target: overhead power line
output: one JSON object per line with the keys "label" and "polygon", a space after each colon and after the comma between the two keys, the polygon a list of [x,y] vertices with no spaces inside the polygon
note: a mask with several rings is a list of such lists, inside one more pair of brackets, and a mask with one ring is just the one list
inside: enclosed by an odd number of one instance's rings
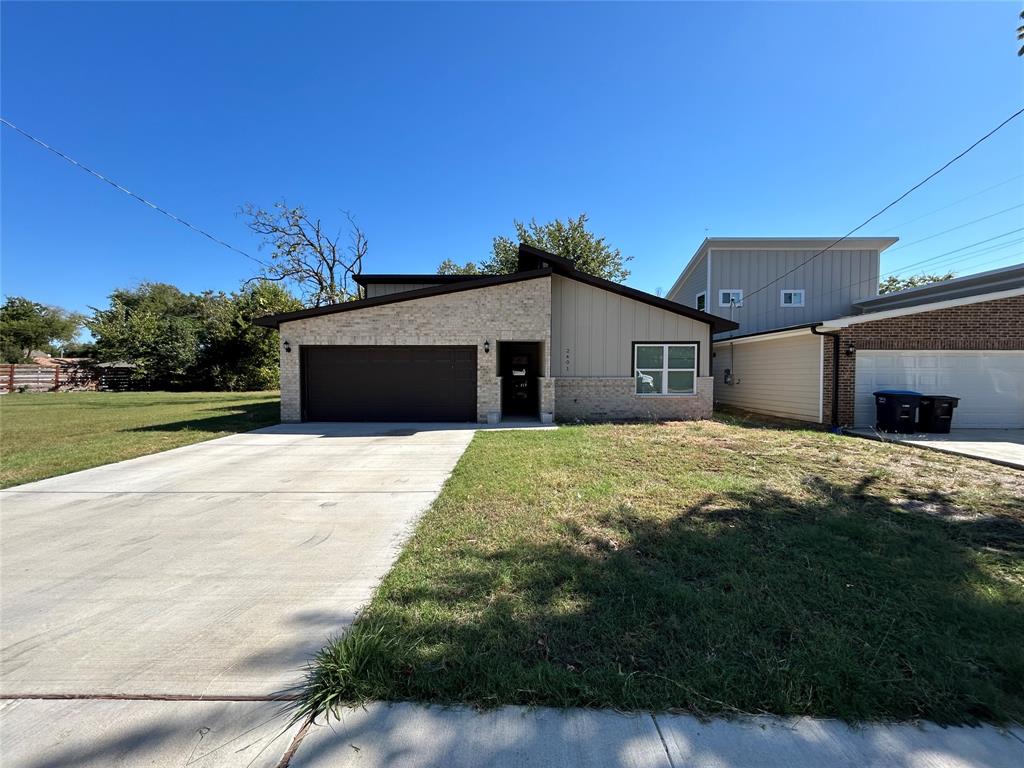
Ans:
{"label": "overhead power line", "polygon": [[910,224],[938,213],[960,204],[961,203],[974,198],[1024,177],[1024,173],[1017,174],[995,184],[960,198],[938,208],[917,216],[911,219],[892,226],[893,231],[897,231]]}
{"label": "overhead power line", "polygon": [[[839,285],[819,295],[818,298],[830,297],[836,293],[860,286],[876,284],[884,278],[906,272],[912,268],[927,265],[927,269],[935,269],[941,266],[945,268],[964,266],[969,262],[980,257],[1024,243],[1024,237],[1018,238],[1001,243],[992,242],[1024,231],[1024,226],[920,260],[877,275]],[[769,303],[759,312],[751,316],[752,320],[765,318],[774,311],[774,307]],[[970,266],[976,268],[1013,257],[1004,255],[997,259]]]}
{"label": "overhead power line", "polygon": [[908,243],[902,243],[898,246],[888,249],[888,252],[896,251],[906,247],[910,247],[949,233],[978,223],[1012,211],[1024,207],[1024,202],[958,225]]}
{"label": "overhead power line", "polygon": [[259,264],[263,264],[259,259],[192,224],[153,202],[131,191],[115,181],[58,150],[41,139],[31,134],[5,118],[0,117],[0,123],[9,127],[28,139],[96,178],[110,185],[163,215],[218,244],[243,256]]}
{"label": "overhead power line", "polygon": [[998,125],[958,154],[861,223],[842,236],[795,267],[750,293],[748,297],[756,294],[766,289],[804,266],[845,240],[877,218],[966,155],[1009,123],[1024,113],[1024,107],[1007,118]]}

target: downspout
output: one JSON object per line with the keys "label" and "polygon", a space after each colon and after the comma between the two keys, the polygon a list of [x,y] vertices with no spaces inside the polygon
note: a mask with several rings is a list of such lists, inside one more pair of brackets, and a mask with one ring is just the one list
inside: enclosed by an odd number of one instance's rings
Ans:
{"label": "downspout", "polygon": [[838,332],[821,332],[817,329],[823,324],[819,322],[812,325],[810,329],[812,334],[825,337],[831,337],[833,342],[832,367],[831,415],[831,425],[834,432],[838,431],[839,427],[838,423],[839,419],[839,369],[840,337]]}

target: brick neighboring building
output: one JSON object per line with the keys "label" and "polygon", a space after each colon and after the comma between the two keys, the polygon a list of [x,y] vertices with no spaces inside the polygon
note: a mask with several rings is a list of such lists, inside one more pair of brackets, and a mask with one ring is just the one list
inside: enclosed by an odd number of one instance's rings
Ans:
{"label": "brick neighboring building", "polygon": [[[1024,294],[929,311],[926,304],[913,314],[856,323],[838,330],[840,347],[838,424],[851,426],[854,422],[855,378],[857,354],[869,350],[931,351],[1024,351]],[[831,398],[831,347],[826,353],[826,387]],[[957,394],[952,392],[932,394]]]}
{"label": "brick neighboring building", "polygon": [[[886,295],[874,296],[852,303],[850,315],[800,325],[714,341],[715,401],[753,411],[836,426],[874,426],[873,390],[904,389],[961,397],[953,427],[991,427],[1024,428],[1024,264]],[[838,357],[838,378],[833,366]]]}

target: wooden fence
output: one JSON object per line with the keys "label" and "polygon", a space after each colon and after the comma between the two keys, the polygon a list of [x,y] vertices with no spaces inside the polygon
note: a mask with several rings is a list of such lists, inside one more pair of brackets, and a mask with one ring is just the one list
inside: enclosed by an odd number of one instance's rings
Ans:
{"label": "wooden fence", "polygon": [[30,364],[0,364],[0,393],[19,392],[85,391],[110,390],[122,391],[128,389],[130,384],[130,371],[123,368],[97,368],[86,365],[57,365],[49,366]]}

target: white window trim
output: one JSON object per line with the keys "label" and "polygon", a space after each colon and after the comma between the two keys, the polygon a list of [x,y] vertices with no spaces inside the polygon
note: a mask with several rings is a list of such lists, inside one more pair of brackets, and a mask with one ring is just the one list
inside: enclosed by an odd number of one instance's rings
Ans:
{"label": "white window trim", "polygon": [[[718,289],[718,304],[720,308],[728,308],[734,306],[738,308],[742,307],[744,297],[742,289],[727,288],[725,289]],[[721,301],[723,293],[738,294],[740,299],[734,304],[730,301],[724,303]]]}
{"label": "white window trim", "polygon": [[[639,397],[690,397],[696,395],[698,373],[699,367],[699,344],[695,342],[670,342],[662,343],[658,342],[650,343],[633,343],[634,358],[633,363],[633,395]],[[661,347],[663,351],[661,372],[662,376],[662,392],[646,393],[636,393],[636,379],[641,370],[637,362],[638,350],[642,347]],[[692,368],[668,367],[668,347],[691,347],[694,353],[693,355],[694,363]],[[676,372],[693,372],[693,389],[689,392],[667,392],[669,371]],[[652,368],[643,368],[642,370],[649,371],[659,370]]]}
{"label": "white window trim", "polygon": [[703,311],[707,311],[707,291],[701,291],[696,294],[695,299],[694,307],[700,310],[699,303],[699,299],[704,296],[705,303]]}
{"label": "white window trim", "polygon": [[[780,307],[787,308],[801,308],[805,307],[806,294],[805,289],[787,288],[780,290]],[[784,303],[784,297],[786,293],[791,293],[795,295],[799,294],[801,302],[788,304]]]}

